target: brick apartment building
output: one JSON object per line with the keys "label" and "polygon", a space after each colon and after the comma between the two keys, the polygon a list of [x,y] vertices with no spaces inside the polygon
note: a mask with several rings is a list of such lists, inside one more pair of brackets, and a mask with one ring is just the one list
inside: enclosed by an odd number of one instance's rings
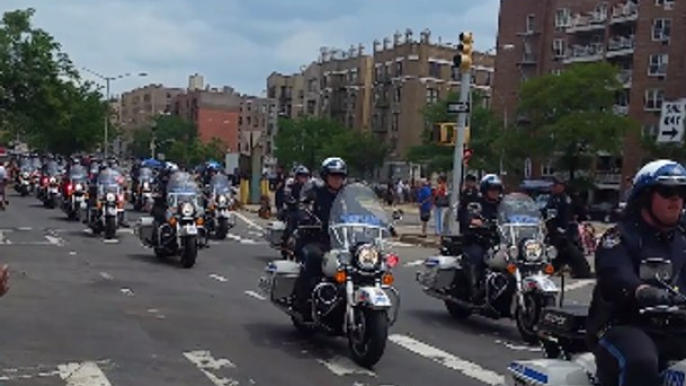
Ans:
{"label": "brick apartment building", "polygon": [[[456,79],[457,74],[453,69],[453,58],[457,52],[455,45],[438,42],[431,42],[431,34],[429,30],[422,31],[419,40],[414,40],[412,31],[408,29],[404,35],[398,32],[394,34],[393,39],[386,38],[380,43],[375,40],[373,58],[374,64],[372,110],[372,130],[386,143],[390,145],[393,159],[403,159],[410,148],[421,143],[422,134],[425,129],[425,123],[421,112],[427,104],[434,103],[448,96],[450,92],[458,90],[459,83]],[[487,100],[490,94],[491,76],[493,70],[493,56],[475,53],[473,87],[483,90]]]}
{"label": "brick apartment building", "polygon": [[267,98],[277,100],[279,108],[278,115],[285,118],[294,119],[300,117],[304,114],[304,87],[303,83],[304,79],[301,73],[297,73],[290,75],[285,75],[274,71],[267,79]]}
{"label": "brick apartment building", "polygon": [[[627,114],[642,124],[642,135],[656,136],[662,102],[686,98],[686,2],[670,0],[536,0],[501,0],[497,46],[513,45],[514,49],[502,52],[496,59],[493,91],[502,97],[493,100],[494,108],[499,111],[515,112],[517,104],[517,88],[523,79],[549,73],[560,73],[568,64],[606,60],[620,68],[620,79],[625,88],[618,93],[614,110],[616,114]],[[599,172],[596,183],[599,189],[619,190],[623,176],[633,175],[643,160],[639,155],[617,160],[610,157],[599,157]],[[640,139],[638,135],[626,139],[624,154],[640,154]],[[549,168],[533,168],[533,176],[553,173]]]}
{"label": "brick apartment building", "polygon": [[171,88],[165,87],[159,84],[151,84],[122,94],[120,99],[119,114],[119,121],[123,129],[128,131],[149,125],[155,116],[170,111],[172,99],[185,91],[180,88]]}
{"label": "brick apartment building", "polygon": [[242,96],[229,87],[225,87],[222,89],[212,88],[208,86],[203,89],[194,88],[176,96],[173,100],[171,106],[171,113],[192,122],[196,125],[200,139],[205,142],[210,142],[214,137],[222,140],[228,147],[229,151],[239,151],[239,130],[240,108]]}
{"label": "brick apartment building", "polygon": [[242,100],[240,106],[239,126],[240,140],[240,153],[246,155],[250,155],[253,148],[258,145],[262,145],[264,157],[263,160],[264,165],[268,167],[274,165],[273,152],[274,148],[273,139],[277,126],[278,113],[277,109],[278,107],[276,99],[262,98],[251,96],[245,96]]}

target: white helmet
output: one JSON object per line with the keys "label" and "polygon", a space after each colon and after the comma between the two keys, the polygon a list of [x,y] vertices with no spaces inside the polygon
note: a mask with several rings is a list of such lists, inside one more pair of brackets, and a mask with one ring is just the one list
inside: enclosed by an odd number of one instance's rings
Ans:
{"label": "white helmet", "polygon": [[175,172],[179,170],[179,166],[172,162],[167,162],[165,167],[168,171],[173,172]]}

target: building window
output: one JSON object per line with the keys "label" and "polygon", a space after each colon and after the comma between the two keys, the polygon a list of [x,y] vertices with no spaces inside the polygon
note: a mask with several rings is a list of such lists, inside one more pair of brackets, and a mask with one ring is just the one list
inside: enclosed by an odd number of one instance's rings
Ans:
{"label": "building window", "polygon": [[556,39],[553,41],[553,45],[554,57],[557,58],[564,58],[565,56],[565,41],[562,39]]}
{"label": "building window", "polygon": [[658,126],[656,125],[650,124],[648,125],[644,125],[642,128],[642,134],[643,138],[649,139],[653,139],[657,137],[658,133]]}
{"label": "building window", "polygon": [[529,14],[526,19],[526,32],[528,33],[532,33],[534,32],[534,28],[535,16],[534,14]]}
{"label": "building window", "polygon": [[313,78],[308,81],[308,91],[310,92],[314,92],[316,91],[317,81],[318,81],[317,78]]}
{"label": "building window", "polygon": [[397,77],[401,77],[403,74],[403,62],[401,61],[396,61],[395,67],[396,75]]}
{"label": "building window", "polygon": [[655,0],[655,4],[659,6],[664,6],[665,9],[673,9],[674,1],[675,0]]}
{"label": "building window", "polygon": [[394,96],[394,100],[396,103],[400,103],[401,102],[402,88],[403,87],[396,87],[395,90]]}
{"label": "building window", "polygon": [[433,88],[427,88],[426,93],[426,100],[427,104],[431,104],[439,102],[438,101],[438,90]]}
{"label": "building window", "polygon": [[556,11],[555,22],[555,27],[559,29],[568,27],[571,23],[570,22],[571,19],[570,14],[570,10],[566,8],[562,8],[564,9],[559,9]]}
{"label": "building window", "polygon": [[652,38],[653,41],[669,41],[670,36],[671,32],[671,19],[656,19],[653,21]]}
{"label": "building window", "polygon": [[647,111],[658,111],[661,109],[662,103],[664,99],[664,91],[661,89],[650,89],[645,91],[644,109]]}
{"label": "building window", "polygon": [[649,62],[648,76],[664,76],[667,74],[668,58],[668,54],[656,54],[650,55]]}
{"label": "building window", "polygon": [[551,74],[556,75],[560,75],[562,71],[560,70],[562,69],[553,69],[552,71],[551,69]]}
{"label": "building window", "polygon": [[441,68],[441,67],[440,63],[434,62],[429,62],[429,77],[438,78],[440,78]]}
{"label": "building window", "polygon": [[385,79],[386,79],[390,78],[392,73],[392,69],[391,64],[389,64],[385,66],[385,71],[384,75]]}
{"label": "building window", "polygon": [[358,77],[357,69],[352,69],[348,74],[348,79],[349,83],[357,83]]}
{"label": "building window", "polygon": [[310,115],[315,115],[316,107],[316,100],[308,100],[307,103],[307,114]]}
{"label": "building window", "polygon": [[492,84],[492,74],[490,71],[486,71],[485,73],[486,75],[484,85],[487,86],[491,86]]}
{"label": "building window", "polygon": [[544,176],[550,176],[554,175],[555,171],[553,166],[553,162],[550,158],[541,164],[541,175]]}
{"label": "building window", "polygon": [[382,67],[380,66],[376,66],[374,75],[375,77],[375,81],[380,81],[382,77]]}
{"label": "building window", "polygon": [[394,113],[392,116],[391,129],[391,131],[395,132],[399,131],[399,115],[398,113]]}

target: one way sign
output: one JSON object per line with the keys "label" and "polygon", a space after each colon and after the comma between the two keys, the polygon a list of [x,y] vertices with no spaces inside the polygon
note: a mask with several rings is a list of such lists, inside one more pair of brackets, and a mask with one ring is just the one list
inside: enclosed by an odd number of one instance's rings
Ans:
{"label": "one way sign", "polygon": [[674,102],[663,102],[662,106],[661,117],[657,142],[659,143],[682,142],[684,138],[684,133],[686,118],[686,99]]}

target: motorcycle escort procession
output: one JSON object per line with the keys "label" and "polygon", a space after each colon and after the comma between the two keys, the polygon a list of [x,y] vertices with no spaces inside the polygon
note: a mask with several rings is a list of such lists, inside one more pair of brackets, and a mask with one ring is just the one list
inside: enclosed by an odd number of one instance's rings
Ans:
{"label": "motorcycle escort procession", "polygon": [[121,173],[111,168],[105,168],[97,175],[95,183],[95,197],[89,197],[90,205],[87,210],[87,223],[93,234],[98,235],[103,232],[106,239],[111,239],[116,236],[116,232],[123,219],[124,212],[125,198],[124,190],[122,185],[123,181],[123,177]]}
{"label": "motorcycle escort procession", "polygon": [[59,188],[61,177],[61,171],[59,165],[54,161],[50,161],[45,164],[41,175],[39,185],[37,191],[37,198],[43,202],[44,207],[51,209],[57,207],[57,200],[59,196]]}
{"label": "motorcycle escort procession", "polygon": [[[296,307],[298,300],[294,292],[298,278],[302,273],[303,263],[286,260],[279,260],[269,263],[266,268],[266,275],[259,279],[259,287],[275,306],[289,315],[296,329],[302,332],[322,331],[329,334],[347,337],[352,359],[361,366],[370,367],[377,363],[384,353],[389,329],[397,320],[400,299],[397,291],[393,286],[392,268],[398,263],[398,257],[386,251],[385,239],[389,236],[388,221],[375,193],[369,188],[360,184],[350,184],[341,189],[332,205],[328,227],[323,228],[328,233],[330,248],[322,259],[323,276],[313,289],[310,301],[310,318],[304,317]],[[310,212],[305,210],[308,217],[322,230],[322,223]]]}
{"label": "motorcycle escort procession", "polygon": [[86,168],[80,165],[72,165],[64,181],[62,189],[62,209],[67,215],[69,219],[80,219],[80,214],[87,208],[88,192],[88,174]]}
{"label": "motorcycle escort procession", "polygon": [[175,172],[170,178],[166,188],[166,197],[157,196],[155,206],[160,208],[167,207],[164,211],[164,222],[157,222],[155,217],[142,217],[135,231],[145,247],[153,248],[155,255],[161,259],[174,255],[180,256],[182,266],[189,269],[195,265],[197,258],[198,250],[208,246],[207,230],[204,226],[203,210],[200,200],[201,192],[193,176],[186,172]]}
{"label": "motorcycle escort procession", "polygon": [[[473,228],[468,237],[476,237],[469,243],[480,243],[488,248],[484,258],[487,266],[482,285],[485,290],[485,300],[483,304],[474,304],[471,299],[471,290],[460,247],[466,243],[463,238],[450,238],[441,250],[441,255],[427,258],[424,263],[424,270],[417,272],[416,278],[425,293],[443,301],[450,315],[456,318],[464,318],[474,313],[495,319],[505,317],[514,318],[521,337],[528,343],[538,343],[537,326],[544,307],[554,305],[559,289],[549,276],[554,272],[551,262],[556,256],[555,247],[545,247],[545,224],[540,211],[534,200],[522,193],[512,193],[504,196],[499,206],[497,221],[480,228]],[[468,208],[474,216],[480,214],[480,204],[472,203]]]}
{"label": "motorcycle escort procession", "polygon": [[27,196],[34,191],[35,187],[35,180],[34,173],[36,170],[32,163],[27,159],[22,159],[19,164],[18,172],[16,176],[15,185],[15,191],[23,197]]}
{"label": "motorcycle escort procession", "polygon": [[207,197],[205,215],[205,226],[209,234],[214,234],[217,240],[222,240],[226,238],[229,230],[235,226],[235,216],[232,210],[234,203],[234,191],[227,176],[223,174],[217,174],[211,177],[209,184],[206,188],[207,192],[206,197]]}
{"label": "motorcycle escort procession", "polygon": [[[539,334],[542,342],[545,359],[514,361],[508,367],[509,377],[505,378],[507,386],[538,386],[543,384],[551,386],[594,386],[599,384],[596,375],[597,368],[594,355],[588,351],[585,338],[588,307],[547,308],[542,312]],[[673,277],[673,267],[671,261],[660,258],[648,258],[641,262],[639,273],[640,279],[646,283],[668,291],[676,298],[677,305],[649,307],[638,310],[648,325],[649,334],[668,339],[672,336],[683,335],[686,324],[686,298],[672,287],[677,278]],[[662,372],[662,384],[666,386],[683,385],[686,372],[686,360],[665,363],[667,368]]]}

